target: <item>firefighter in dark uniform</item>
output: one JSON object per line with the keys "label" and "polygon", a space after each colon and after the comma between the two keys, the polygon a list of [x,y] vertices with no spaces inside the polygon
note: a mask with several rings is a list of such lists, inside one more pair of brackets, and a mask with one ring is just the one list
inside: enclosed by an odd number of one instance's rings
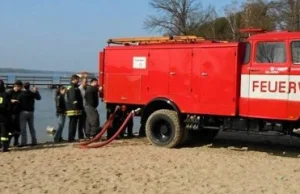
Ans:
{"label": "firefighter in dark uniform", "polygon": [[76,131],[79,119],[82,114],[83,108],[83,99],[79,88],[78,82],[79,84],[79,76],[75,75],[72,75],[71,82],[70,86],[67,87],[67,91],[65,96],[66,100],[66,113],[69,118],[69,130],[68,141],[71,142],[75,141]]}
{"label": "firefighter in dark uniform", "polygon": [[100,120],[99,119],[99,114],[97,110],[97,108],[99,104],[99,97],[98,93],[99,93],[98,85],[98,81],[96,78],[92,78],[88,87],[87,85],[85,96],[85,104],[86,122],[86,128],[85,126],[86,132],[86,136],[89,140],[89,138],[93,138],[98,133],[99,133]]}
{"label": "firefighter in dark uniform", "polygon": [[20,145],[19,144],[20,128],[19,116],[20,114],[20,106],[19,97],[21,93],[23,85],[23,83],[19,80],[17,80],[14,84],[14,86],[12,90],[8,91],[8,94],[11,100],[12,106],[12,112],[10,124],[10,128],[11,128],[13,133],[14,141],[13,145],[16,146]]}
{"label": "firefighter in dark uniform", "polygon": [[8,123],[10,118],[9,117],[11,114],[11,102],[9,97],[5,90],[5,85],[3,81],[4,80],[0,80],[0,129],[1,133],[0,136],[1,140],[2,152],[8,152],[9,144],[9,132]]}

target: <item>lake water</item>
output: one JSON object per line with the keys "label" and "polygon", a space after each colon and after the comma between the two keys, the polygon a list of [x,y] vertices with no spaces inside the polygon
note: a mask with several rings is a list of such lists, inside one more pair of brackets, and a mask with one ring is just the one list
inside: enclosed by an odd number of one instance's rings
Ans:
{"label": "lake water", "polygon": [[[39,89],[42,98],[40,101],[36,101],[35,106],[35,127],[37,135],[37,137],[39,142],[53,141],[53,137],[52,136],[47,134],[46,131],[47,126],[52,126],[56,128],[57,125],[55,104],[54,100],[54,96],[55,90],[47,89]],[[102,126],[106,120],[106,114],[105,105],[104,103],[100,103],[98,109],[100,116],[100,120]],[[133,131],[138,132],[140,124],[139,119],[140,118],[135,118],[134,121],[134,127]],[[67,118],[65,125],[65,127],[63,133],[63,138],[67,140],[68,134],[68,120]],[[30,137],[29,130],[28,132],[29,144],[31,139]],[[76,134],[76,138],[77,136],[79,134]],[[27,129],[28,131],[28,126]]]}

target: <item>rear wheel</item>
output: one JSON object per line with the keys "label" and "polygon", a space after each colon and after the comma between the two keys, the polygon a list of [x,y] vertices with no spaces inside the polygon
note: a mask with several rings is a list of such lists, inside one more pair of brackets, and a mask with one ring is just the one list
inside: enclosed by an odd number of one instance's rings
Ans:
{"label": "rear wheel", "polygon": [[173,148],[177,146],[181,141],[183,137],[183,130],[180,124],[179,120],[178,115],[175,111],[164,109],[160,110],[159,110],[152,113],[147,120],[146,125],[146,134],[148,139],[152,144],[160,147]]}

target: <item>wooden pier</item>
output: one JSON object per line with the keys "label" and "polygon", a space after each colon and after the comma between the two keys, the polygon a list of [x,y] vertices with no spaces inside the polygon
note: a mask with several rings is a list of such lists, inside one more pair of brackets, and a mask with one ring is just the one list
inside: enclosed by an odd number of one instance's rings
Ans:
{"label": "wooden pier", "polygon": [[62,76],[29,76],[31,75],[14,76],[0,75],[0,79],[4,81],[6,85],[7,88],[12,88],[16,80],[21,80],[24,84],[24,82],[28,82],[33,86],[44,88],[48,88],[53,89],[57,88],[62,85],[69,85],[71,77],[69,75],[68,77]]}

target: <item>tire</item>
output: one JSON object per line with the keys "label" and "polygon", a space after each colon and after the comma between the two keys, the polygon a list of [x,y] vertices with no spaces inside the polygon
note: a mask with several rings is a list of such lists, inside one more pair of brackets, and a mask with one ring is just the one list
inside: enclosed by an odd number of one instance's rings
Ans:
{"label": "tire", "polygon": [[190,139],[194,142],[200,142],[207,143],[211,143],[216,136],[218,135],[219,131],[220,130],[208,130],[202,129],[204,130],[196,131],[192,131],[192,129],[189,133]]}
{"label": "tire", "polygon": [[147,120],[146,125],[146,135],[149,141],[154,145],[159,147],[172,148],[173,148],[179,145],[182,140],[183,136],[183,131],[179,121],[178,115],[175,111],[164,109],[160,110],[159,110],[152,113]]}

